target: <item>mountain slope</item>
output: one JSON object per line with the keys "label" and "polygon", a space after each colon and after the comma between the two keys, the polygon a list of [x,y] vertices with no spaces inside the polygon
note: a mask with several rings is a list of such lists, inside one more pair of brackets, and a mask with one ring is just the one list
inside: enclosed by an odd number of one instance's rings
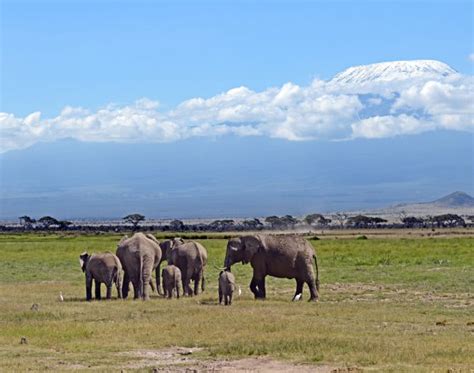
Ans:
{"label": "mountain slope", "polygon": [[474,208],[474,198],[466,193],[457,191],[434,201],[429,203],[440,207],[453,208],[461,207],[470,208]]}
{"label": "mountain slope", "polygon": [[433,200],[448,190],[464,190],[472,194],[471,163],[472,142],[470,138],[458,132],[434,132],[425,134],[389,139],[368,140],[358,139],[347,142],[293,142],[255,137],[243,138],[233,136],[223,137],[216,141],[209,139],[190,139],[177,143],[155,144],[88,143],[69,140],[52,143],[42,143],[21,151],[13,151],[0,155],[0,220],[25,215],[36,217],[50,215],[63,219],[120,217],[132,212],[139,212],[150,218],[172,217],[181,218],[206,217],[237,217],[279,215],[304,215],[308,213],[377,208],[403,201]]}
{"label": "mountain slope", "polygon": [[335,75],[331,81],[332,83],[353,84],[360,84],[382,82],[389,82],[417,78],[444,77],[458,73],[448,65],[442,62],[434,60],[412,60],[410,61],[398,61],[378,63],[351,67]]}

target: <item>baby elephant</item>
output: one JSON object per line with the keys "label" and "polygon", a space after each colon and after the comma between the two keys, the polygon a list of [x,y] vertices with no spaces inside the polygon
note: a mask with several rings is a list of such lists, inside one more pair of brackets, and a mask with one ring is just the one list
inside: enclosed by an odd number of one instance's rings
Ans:
{"label": "baby elephant", "polygon": [[109,252],[101,254],[95,254],[89,255],[86,251],[80,255],[79,259],[82,271],[85,273],[86,279],[86,300],[89,301],[92,299],[92,280],[95,280],[95,296],[97,300],[101,299],[101,284],[105,283],[107,290],[106,298],[111,299],[112,285],[115,284],[118,292],[118,298],[122,298],[122,290],[123,272],[121,262],[117,256]]}
{"label": "baby elephant", "polygon": [[233,293],[235,289],[235,278],[233,274],[228,270],[224,270],[219,273],[219,286],[218,290],[219,294],[219,303],[221,305],[223,297],[225,305],[231,305]]}
{"label": "baby elephant", "polygon": [[177,266],[173,265],[168,265],[162,269],[162,275],[164,294],[165,297],[171,298],[175,289],[177,298],[179,299],[179,292],[180,284],[182,281],[181,271]]}

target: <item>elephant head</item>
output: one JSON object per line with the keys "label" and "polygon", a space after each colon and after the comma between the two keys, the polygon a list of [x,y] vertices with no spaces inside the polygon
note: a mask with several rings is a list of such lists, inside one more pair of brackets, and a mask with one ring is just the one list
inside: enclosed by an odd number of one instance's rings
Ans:
{"label": "elephant head", "polygon": [[90,255],[86,252],[82,252],[84,253],[80,254],[79,259],[80,266],[83,272],[85,272],[86,267],[88,262],[90,258]]}
{"label": "elephant head", "polygon": [[162,256],[163,260],[166,259],[169,263],[170,261],[171,250],[175,247],[176,247],[185,243],[183,239],[179,237],[175,237],[174,239],[170,240],[163,241],[160,245],[160,246],[162,250]]}
{"label": "elephant head", "polygon": [[244,264],[249,263],[262,246],[262,241],[258,236],[254,235],[249,235],[236,238],[233,238],[228,241],[225,260],[224,263],[224,268],[230,268],[232,264],[240,262]]}

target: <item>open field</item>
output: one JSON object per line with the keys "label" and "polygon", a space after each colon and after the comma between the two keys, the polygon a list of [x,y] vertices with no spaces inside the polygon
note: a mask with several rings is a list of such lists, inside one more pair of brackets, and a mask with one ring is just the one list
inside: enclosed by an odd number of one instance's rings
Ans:
{"label": "open field", "polygon": [[[396,235],[390,238],[369,236],[367,240],[356,239],[356,234],[343,240],[333,236],[311,241],[317,250],[320,266],[321,298],[319,303],[290,302],[295,287],[294,280],[267,278],[267,301],[255,301],[248,289],[251,273],[251,266],[236,265],[232,268],[243,292],[231,307],[217,306],[217,268],[223,262],[226,240],[219,238],[199,240],[209,251],[209,263],[206,271],[207,287],[205,293],[194,298],[163,300],[156,295],[148,302],[125,300],[85,302],[84,276],[79,267],[78,256],[82,251],[96,252],[115,249],[120,235],[0,235],[0,371],[92,369],[99,371],[149,371],[153,369],[184,370],[188,367],[205,370],[253,369],[279,371],[448,371],[469,371],[474,369],[474,240],[470,232],[453,236],[444,234],[439,237]],[[58,302],[59,291],[64,293],[65,302]],[[28,344],[19,344],[22,337],[26,338]],[[34,303],[38,304],[38,311],[30,309]],[[304,299],[310,295],[305,287]]]}

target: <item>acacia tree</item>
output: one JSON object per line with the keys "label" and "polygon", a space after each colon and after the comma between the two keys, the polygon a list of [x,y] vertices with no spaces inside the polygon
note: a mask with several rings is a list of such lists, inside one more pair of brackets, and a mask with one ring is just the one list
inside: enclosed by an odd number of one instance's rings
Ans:
{"label": "acacia tree", "polygon": [[330,224],[332,220],[324,217],[323,215],[315,213],[316,214],[312,214],[308,215],[304,218],[304,220],[307,224],[311,226],[314,224],[316,224],[324,227]]}
{"label": "acacia tree", "polygon": [[51,226],[56,225],[60,225],[60,222],[56,219],[54,217],[48,216],[44,216],[39,219],[38,220],[39,224],[40,222],[44,228],[49,229]]}
{"label": "acacia tree", "polygon": [[31,218],[31,217],[24,215],[26,216],[23,216],[19,217],[20,224],[25,227],[25,228],[30,229],[35,222],[36,224],[36,220]]}
{"label": "acacia tree", "polygon": [[270,216],[265,218],[265,222],[271,225],[272,229],[273,229],[277,228],[280,224],[280,218],[277,216]]}
{"label": "acacia tree", "polygon": [[176,232],[184,231],[185,229],[185,224],[180,220],[176,219],[172,221],[171,221],[169,225],[170,226],[170,230]]}
{"label": "acacia tree", "polygon": [[137,213],[136,213],[125,216],[123,219],[124,221],[133,225],[133,230],[136,231],[140,222],[145,220],[145,216],[142,215]]}
{"label": "acacia tree", "polygon": [[233,230],[235,229],[235,221],[231,219],[224,219],[220,220],[216,220],[212,222],[209,224],[209,228],[214,231],[220,231],[218,232]]}
{"label": "acacia tree", "polygon": [[343,229],[347,218],[348,218],[348,215],[345,213],[341,212],[334,214],[335,219],[339,224],[341,229]]}
{"label": "acacia tree", "polygon": [[264,226],[258,218],[253,218],[255,219],[248,220],[244,220],[241,224],[244,230],[257,230],[262,228]]}

